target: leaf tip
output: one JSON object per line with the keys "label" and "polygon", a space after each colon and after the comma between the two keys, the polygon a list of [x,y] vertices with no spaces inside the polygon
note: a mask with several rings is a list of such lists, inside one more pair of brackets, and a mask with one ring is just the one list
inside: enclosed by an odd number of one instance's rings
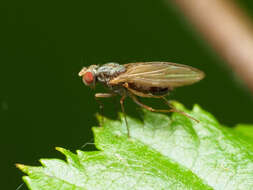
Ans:
{"label": "leaf tip", "polygon": [[181,103],[175,100],[172,100],[168,102],[170,103],[170,104],[179,110],[185,110],[186,109],[184,105]]}
{"label": "leaf tip", "polygon": [[198,104],[194,104],[193,109],[194,112],[198,112],[202,111],[202,109]]}
{"label": "leaf tip", "polygon": [[100,127],[92,127],[92,130],[94,134],[101,132],[101,130],[104,130],[104,128]]}
{"label": "leaf tip", "polygon": [[27,166],[26,166],[22,164],[16,163],[15,166],[22,171],[26,173],[27,171]]}
{"label": "leaf tip", "polygon": [[105,116],[100,115],[102,114],[96,113],[95,116],[101,126],[102,122],[103,124],[103,117]]}
{"label": "leaf tip", "polygon": [[55,147],[55,149],[61,153],[67,157],[65,158],[70,158],[72,154],[69,150],[59,147]]}
{"label": "leaf tip", "polygon": [[60,147],[55,147],[56,150],[62,153],[66,150],[65,149]]}

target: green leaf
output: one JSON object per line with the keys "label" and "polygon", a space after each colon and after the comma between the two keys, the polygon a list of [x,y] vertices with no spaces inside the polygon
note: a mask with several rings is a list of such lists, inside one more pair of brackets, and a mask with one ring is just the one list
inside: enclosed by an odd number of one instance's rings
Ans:
{"label": "green leaf", "polygon": [[235,128],[234,128],[236,133],[237,133],[243,137],[245,138],[245,140],[253,144],[253,125],[245,124],[238,124],[238,126],[237,124]]}
{"label": "green leaf", "polygon": [[66,161],[55,159],[41,159],[42,167],[37,167],[18,165],[19,168],[29,176],[24,176],[24,180],[30,189],[119,189],[199,189],[203,190],[208,189],[226,190],[241,189],[245,190],[253,188],[253,141],[249,142],[247,137],[240,132],[223,126],[209,113],[203,110],[199,106],[195,105],[192,111],[186,110],[180,103],[173,103],[177,108],[185,112],[199,121],[199,123],[182,115],[177,113],[173,113],[171,118],[166,115],[150,112],[143,110],[143,121],[127,117],[131,134],[131,138],[127,138],[127,132],[124,120],[122,115],[120,115],[121,121],[117,121],[105,119],[103,123],[103,127],[94,127],[95,144],[99,151],[86,152],[78,150],[76,154],[62,148],[56,149],[66,155]]}

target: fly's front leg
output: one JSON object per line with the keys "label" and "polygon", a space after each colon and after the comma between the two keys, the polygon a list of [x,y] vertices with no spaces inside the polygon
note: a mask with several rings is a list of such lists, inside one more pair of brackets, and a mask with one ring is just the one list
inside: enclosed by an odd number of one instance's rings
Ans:
{"label": "fly's front leg", "polygon": [[109,98],[115,96],[115,94],[111,93],[96,93],[95,96],[95,98]]}
{"label": "fly's front leg", "polygon": [[95,95],[95,99],[99,105],[99,107],[101,111],[102,119],[101,123],[103,126],[104,118],[103,116],[104,112],[104,107],[101,101],[100,102],[100,98],[109,98],[115,96],[115,94],[109,93],[96,93]]}
{"label": "fly's front leg", "polygon": [[124,106],[124,101],[126,97],[126,95],[123,95],[120,100],[121,107],[124,117],[124,118],[126,125],[127,129],[128,137],[130,137],[130,132],[127,120],[125,111]]}
{"label": "fly's front leg", "polygon": [[101,98],[109,98],[115,96],[115,94],[107,93],[96,93],[95,95],[95,99],[96,99],[100,106],[100,109],[103,109],[103,104],[98,100]]}

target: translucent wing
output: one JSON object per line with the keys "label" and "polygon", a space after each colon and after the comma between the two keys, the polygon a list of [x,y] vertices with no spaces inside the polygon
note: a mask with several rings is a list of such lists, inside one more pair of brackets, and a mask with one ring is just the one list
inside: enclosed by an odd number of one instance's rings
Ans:
{"label": "translucent wing", "polygon": [[143,62],[141,63],[130,63],[125,65],[126,71],[110,81],[110,84],[117,84],[121,82],[133,83],[138,86],[161,87],[177,87],[192,84],[200,80],[205,76],[203,72],[195,68],[185,65],[167,62]]}

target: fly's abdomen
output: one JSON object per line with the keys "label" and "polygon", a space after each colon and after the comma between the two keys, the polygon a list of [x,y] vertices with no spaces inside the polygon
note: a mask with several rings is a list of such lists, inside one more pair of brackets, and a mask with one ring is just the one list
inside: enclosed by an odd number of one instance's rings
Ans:
{"label": "fly's abdomen", "polygon": [[157,96],[163,96],[168,94],[169,90],[169,88],[157,87],[140,86],[139,86],[134,83],[129,83],[129,88],[148,96],[152,95]]}
{"label": "fly's abdomen", "polygon": [[161,96],[168,94],[169,90],[168,88],[155,87],[151,87],[150,89],[150,93],[154,95]]}

